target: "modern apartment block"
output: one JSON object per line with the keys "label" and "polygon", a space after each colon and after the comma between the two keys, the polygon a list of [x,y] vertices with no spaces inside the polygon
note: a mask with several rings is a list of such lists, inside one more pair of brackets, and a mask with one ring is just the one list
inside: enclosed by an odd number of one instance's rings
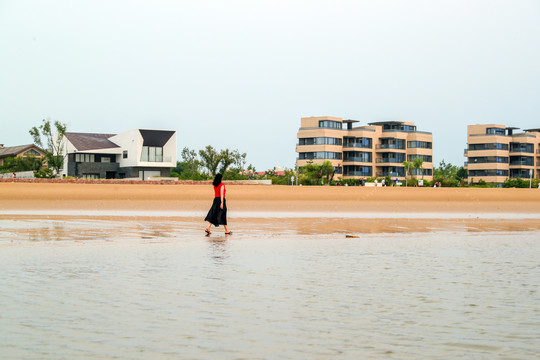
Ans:
{"label": "modern apartment block", "polygon": [[355,120],[344,120],[338,117],[323,116],[325,117],[307,117],[301,118],[301,126],[297,134],[298,142],[296,150],[298,154],[297,164],[298,168],[304,166],[310,161],[318,165],[327,160],[331,162],[335,168],[337,177],[341,177],[345,179],[352,178],[383,177],[388,176],[401,180],[405,179],[404,161],[413,161],[418,157],[423,159],[423,169],[410,169],[410,173],[418,177],[422,177],[427,180],[432,180],[433,174],[433,148],[432,134],[428,132],[418,131],[414,123],[395,121],[374,122],[364,126],[352,126],[359,122]]}
{"label": "modern apartment block", "polygon": [[509,178],[518,178],[528,179],[532,174],[532,177],[539,177],[540,165],[540,129],[529,129],[519,133],[514,133],[518,128],[495,124],[488,124],[484,125],[468,125],[467,147],[465,154],[467,161],[464,166],[468,171],[469,182],[477,182],[481,180],[488,182],[500,183]]}

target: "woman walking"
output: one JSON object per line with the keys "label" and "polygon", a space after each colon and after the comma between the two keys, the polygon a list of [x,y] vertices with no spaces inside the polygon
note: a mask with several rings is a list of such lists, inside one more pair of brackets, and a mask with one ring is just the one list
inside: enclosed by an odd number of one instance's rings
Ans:
{"label": "woman walking", "polygon": [[209,224],[205,231],[207,235],[211,235],[210,228],[212,224],[217,227],[219,227],[219,225],[223,225],[225,229],[225,235],[232,235],[232,231],[229,231],[227,225],[227,211],[225,195],[226,194],[226,190],[225,186],[222,181],[222,174],[217,174],[214,179],[213,183],[215,195],[212,205],[205,219]]}

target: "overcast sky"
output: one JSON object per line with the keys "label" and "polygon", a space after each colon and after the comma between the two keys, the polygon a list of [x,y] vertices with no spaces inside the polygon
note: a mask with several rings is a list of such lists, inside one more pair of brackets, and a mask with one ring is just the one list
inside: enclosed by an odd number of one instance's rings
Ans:
{"label": "overcast sky", "polygon": [[420,130],[433,132],[435,165],[444,159],[457,165],[463,165],[467,124],[496,123],[525,128],[540,128],[540,1],[428,0],[424,1],[342,0],[216,0],[164,1],[0,0],[0,142],[8,146],[32,143],[28,130],[46,118],[63,122],[74,132],[120,133],[135,128],[171,129],[178,131],[178,148],[202,149],[206,144],[248,152],[247,161],[261,171],[274,166],[294,167],[296,137],[301,117],[329,115],[369,122],[385,120],[413,121]]}

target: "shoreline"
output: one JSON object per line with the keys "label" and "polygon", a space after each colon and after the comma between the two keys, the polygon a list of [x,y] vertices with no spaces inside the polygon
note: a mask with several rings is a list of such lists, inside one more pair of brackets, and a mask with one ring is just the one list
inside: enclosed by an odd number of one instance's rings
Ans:
{"label": "shoreline", "polygon": [[[226,185],[231,230],[242,236],[252,234],[278,236],[283,233],[309,234],[314,236],[318,234],[363,234],[368,233],[461,232],[540,231],[540,191],[536,189],[435,188],[307,187],[267,185]],[[199,236],[205,225],[204,218],[213,198],[213,188],[208,185],[149,186],[145,185],[98,184],[18,183],[0,183],[0,220],[4,226],[12,227],[11,237],[19,238],[27,236],[23,225],[49,226],[51,222],[60,227],[65,223],[74,232],[97,231],[94,227],[133,227],[132,221],[139,222],[147,228],[168,232],[172,231],[180,238],[187,236]],[[76,225],[77,219],[86,224],[80,230]]]}

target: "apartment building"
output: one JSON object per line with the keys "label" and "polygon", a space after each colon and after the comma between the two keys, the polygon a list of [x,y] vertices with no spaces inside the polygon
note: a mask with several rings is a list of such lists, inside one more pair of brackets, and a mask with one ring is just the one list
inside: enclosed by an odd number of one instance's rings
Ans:
{"label": "apartment building", "polygon": [[477,182],[481,180],[488,182],[500,183],[509,178],[520,178],[539,177],[540,165],[540,129],[529,129],[516,133],[519,128],[496,124],[487,124],[483,125],[468,125],[467,147],[465,151],[466,160],[465,167],[468,171],[469,182]]}
{"label": "apartment building", "polygon": [[301,126],[297,135],[298,141],[296,150],[298,154],[297,163],[298,168],[304,166],[311,161],[317,165],[327,160],[334,165],[336,177],[341,177],[345,179],[352,178],[383,177],[388,176],[401,180],[405,179],[404,161],[413,161],[418,157],[423,159],[423,169],[410,169],[410,174],[429,180],[433,178],[433,147],[432,134],[428,132],[418,131],[414,123],[410,122],[392,121],[374,122],[364,126],[355,126],[360,121],[354,120],[344,120],[339,117],[325,116],[321,117],[301,117]]}

